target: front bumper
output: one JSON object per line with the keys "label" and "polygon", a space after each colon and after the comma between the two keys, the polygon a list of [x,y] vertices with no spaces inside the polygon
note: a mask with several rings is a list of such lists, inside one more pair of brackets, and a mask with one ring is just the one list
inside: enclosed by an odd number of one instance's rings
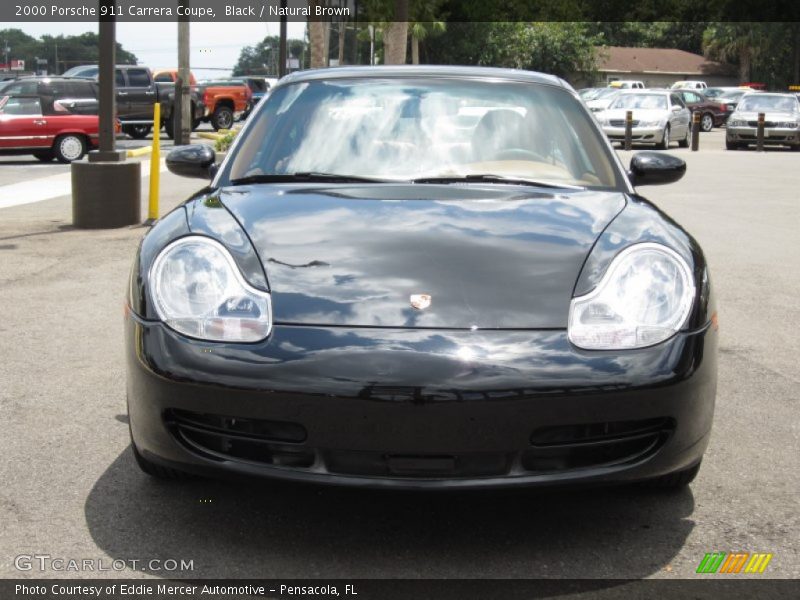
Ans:
{"label": "front bumper", "polygon": [[[664,129],[660,127],[633,127],[631,140],[635,143],[646,143],[659,144],[663,141]],[[622,142],[625,140],[625,127],[603,126],[603,130],[606,135],[611,141]]]}
{"label": "front bumper", "polygon": [[[794,128],[786,128],[764,127],[764,144],[796,145],[800,144],[800,129]],[[757,128],[748,126],[738,126],[734,127],[728,124],[726,128],[726,138],[728,142],[747,143],[756,143],[757,139]]]}
{"label": "front bumper", "polygon": [[276,326],[269,341],[252,345],[213,344],[184,338],[159,323],[143,321],[132,315],[127,318],[128,396],[131,431],[135,446],[147,460],[182,470],[211,475],[232,474],[379,487],[441,488],[627,481],[646,479],[692,466],[701,459],[710,435],[716,384],[716,331],[710,328],[690,334],[681,334],[654,348],[616,353],[579,351],[570,346],[565,331],[460,331]]}

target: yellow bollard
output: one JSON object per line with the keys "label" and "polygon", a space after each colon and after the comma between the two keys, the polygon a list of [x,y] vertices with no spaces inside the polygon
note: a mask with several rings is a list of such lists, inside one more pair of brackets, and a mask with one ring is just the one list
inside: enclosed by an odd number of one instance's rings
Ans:
{"label": "yellow bollard", "polygon": [[154,104],[153,130],[152,149],[150,164],[149,199],[148,214],[147,223],[151,223],[158,219],[159,215],[160,153],[160,131],[161,127],[160,106],[160,102]]}

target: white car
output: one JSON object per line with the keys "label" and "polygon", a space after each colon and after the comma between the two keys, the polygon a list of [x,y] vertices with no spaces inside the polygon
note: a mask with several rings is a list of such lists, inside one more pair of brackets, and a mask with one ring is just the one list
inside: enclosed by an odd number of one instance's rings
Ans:
{"label": "white car", "polygon": [[787,93],[747,93],[740,99],[736,108],[727,121],[726,130],[726,149],[733,150],[741,148],[746,149],[749,144],[756,143],[757,137],[758,115],[763,112],[765,116],[764,133],[764,145],[788,145],[792,150],[800,151],[800,102],[795,94]]}
{"label": "white car", "polygon": [[706,82],[702,81],[694,80],[685,80],[676,82],[671,86],[671,89],[688,89],[705,90],[707,86]]}
{"label": "white car", "polygon": [[624,142],[626,113],[632,110],[632,142],[640,144],[653,144],[660,149],[668,149],[670,141],[677,141],[680,147],[689,147],[691,131],[691,112],[677,93],[669,91],[626,90],[620,92],[607,109],[596,116],[603,130],[612,142]]}

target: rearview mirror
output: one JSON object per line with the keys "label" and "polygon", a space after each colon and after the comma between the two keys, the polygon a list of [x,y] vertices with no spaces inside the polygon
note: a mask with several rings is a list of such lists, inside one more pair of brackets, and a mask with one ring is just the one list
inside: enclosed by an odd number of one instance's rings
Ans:
{"label": "rearview mirror", "polygon": [[206,179],[211,179],[216,171],[215,164],[216,156],[214,150],[210,146],[203,144],[196,144],[194,145],[180,146],[172,150],[168,155],[166,159],[166,164],[169,171],[177,175],[188,177]]}
{"label": "rearview mirror", "polygon": [[683,160],[669,154],[653,151],[642,151],[633,156],[630,163],[629,179],[634,186],[668,184],[680,180],[686,172],[686,164]]}

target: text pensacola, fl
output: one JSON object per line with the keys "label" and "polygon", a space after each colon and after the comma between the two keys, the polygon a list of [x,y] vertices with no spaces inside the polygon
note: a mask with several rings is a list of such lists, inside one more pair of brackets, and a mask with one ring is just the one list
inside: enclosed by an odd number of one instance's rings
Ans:
{"label": "text pensacola, fl", "polygon": [[[340,592],[335,585],[277,585],[272,588],[261,585],[217,585],[133,584],[85,585],[79,584],[58,583],[47,586],[43,585],[15,584],[15,596],[40,596],[48,593],[53,596],[84,597],[100,597],[104,594],[124,596],[129,595],[138,598],[156,595],[174,598],[182,596],[196,598],[206,596],[263,596],[269,593],[285,596],[322,596],[333,597],[340,596]],[[344,585],[343,595],[358,596],[353,585]]]}
{"label": "text pensacola, fl", "polygon": [[[197,6],[158,7],[130,5],[102,6],[98,7],[89,5],[73,7],[54,5],[26,6],[19,5],[15,6],[17,16],[84,17],[112,16],[119,17],[161,17],[188,16],[198,18],[216,18],[215,9],[211,7]],[[350,17],[350,7],[295,7],[234,5],[224,5],[224,16],[261,18],[266,17],[307,17],[312,16],[321,17],[339,16]]]}

